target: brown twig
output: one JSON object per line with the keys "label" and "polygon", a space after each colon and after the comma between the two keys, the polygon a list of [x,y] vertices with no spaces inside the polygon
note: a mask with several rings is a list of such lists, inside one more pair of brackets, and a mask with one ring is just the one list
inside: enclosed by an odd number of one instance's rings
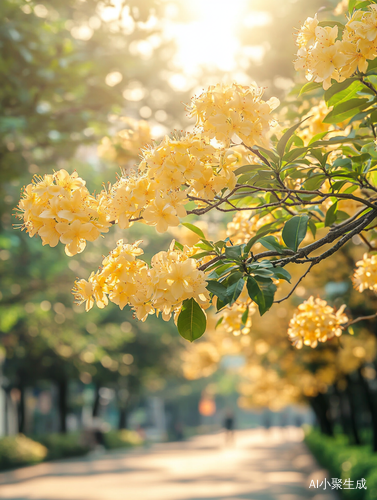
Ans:
{"label": "brown twig", "polygon": [[370,243],[364,236],[364,235],[361,234],[363,233],[359,233],[358,235],[364,243],[368,246],[369,250],[375,250]]}
{"label": "brown twig", "polygon": [[377,313],[374,314],[366,316],[362,316],[348,322],[340,326],[344,330],[348,328],[350,326],[356,323],[361,321],[372,320],[377,318]]}
{"label": "brown twig", "polygon": [[280,303],[288,299],[293,293],[296,289],[297,287],[300,283],[307,275],[315,264],[317,264],[317,262],[315,261],[313,261],[308,268],[305,273],[301,276],[297,282],[291,290],[284,298],[277,300],[274,301],[274,303]]}
{"label": "brown twig", "polygon": [[377,95],[377,91],[373,85],[369,82],[366,82],[363,78],[362,76],[360,79],[360,82],[370,89],[375,95]]}
{"label": "brown twig", "polygon": [[205,263],[198,267],[199,270],[204,271],[213,264],[217,262],[226,258],[225,254],[221,254],[223,255],[217,256],[206,263]]}
{"label": "brown twig", "polygon": [[[346,226],[327,233],[324,237],[298,250],[294,256],[274,261],[273,260],[273,265],[283,267],[291,262],[302,263],[310,262],[318,259],[318,262],[331,255],[336,251],[355,235],[359,233],[368,226],[377,215],[377,209],[367,213],[367,214]],[[316,257],[308,258],[309,254],[327,244],[334,242],[334,241],[340,237],[341,237],[338,243],[322,254]],[[349,232],[345,234],[348,230]]]}

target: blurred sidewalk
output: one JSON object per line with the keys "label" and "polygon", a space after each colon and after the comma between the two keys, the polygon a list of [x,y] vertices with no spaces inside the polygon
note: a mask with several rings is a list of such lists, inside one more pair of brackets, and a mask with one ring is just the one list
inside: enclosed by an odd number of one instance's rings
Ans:
{"label": "blurred sidewalk", "polygon": [[302,430],[294,428],[272,428],[267,431],[259,429],[235,432],[235,443],[226,447],[224,434],[198,436],[186,442],[157,444],[146,450],[139,449],[128,452],[119,452],[68,460],[46,463],[0,474],[0,498],[10,500],[200,500],[334,500],[338,498],[328,488],[309,488],[311,479],[320,484],[326,473],[320,470],[302,442]]}

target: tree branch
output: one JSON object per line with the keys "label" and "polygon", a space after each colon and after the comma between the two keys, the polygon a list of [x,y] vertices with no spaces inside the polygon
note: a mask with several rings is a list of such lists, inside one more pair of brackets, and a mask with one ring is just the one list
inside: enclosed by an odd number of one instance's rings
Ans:
{"label": "tree branch", "polygon": [[[283,267],[291,262],[302,263],[310,262],[318,259],[318,262],[331,255],[356,234],[359,234],[364,228],[368,226],[377,215],[377,208],[351,223],[347,226],[339,229],[339,228],[331,232],[329,231],[326,236],[298,250],[294,256],[274,261],[273,260],[273,265]],[[306,257],[315,250],[334,241],[341,236],[341,240],[331,248],[317,257],[310,258]],[[350,231],[346,234],[343,234],[347,231]]]}
{"label": "tree branch", "polygon": [[293,293],[296,289],[297,287],[300,283],[307,275],[315,264],[317,264],[317,262],[315,261],[313,261],[308,268],[305,273],[301,276],[297,282],[291,290],[284,298],[277,300],[274,301],[274,303],[280,303],[288,299]]}
{"label": "tree branch", "polygon": [[344,330],[348,328],[350,326],[356,323],[361,321],[372,320],[377,318],[377,313],[374,314],[366,316],[362,316],[348,322],[342,325],[341,328]]}

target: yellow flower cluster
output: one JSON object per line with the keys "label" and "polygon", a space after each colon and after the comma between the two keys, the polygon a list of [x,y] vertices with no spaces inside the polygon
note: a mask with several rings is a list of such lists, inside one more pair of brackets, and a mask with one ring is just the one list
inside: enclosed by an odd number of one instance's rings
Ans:
{"label": "yellow flower cluster", "polygon": [[190,346],[183,352],[182,356],[183,366],[182,364],[183,373],[186,379],[193,380],[202,377],[210,376],[217,368],[221,357],[215,346],[209,342],[200,342]]}
{"label": "yellow flower cluster", "polygon": [[377,255],[372,255],[364,254],[363,259],[357,262],[356,265],[357,266],[354,272],[353,279],[354,286],[360,293],[367,289],[377,291]]}
{"label": "yellow flower cluster", "polygon": [[185,251],[174,250],[174,240],[168,252],[159,252],[152,258],[151,266],[137,257],[143,254],[143,250],[139,247],[140,241],[131,244],[124,244],[121,239],[114,250],[103,260],[101,269],[96,273],[92,273],[88,281],[83,279],[76,281],[73,292],[78,303],[86,302],[86,310],[90,309],[96,303],[99,308],[105,307],[109,300],[116,304],[122,309],[127,305],[131,306],[139,320],[145,321],[148,315],[161,312],[164,320],[169,320],[172,314],[179,312],[185,299],[193,298],[203,307],[208,307],[209,294],[206,288],[205,274],[196,268],[195,260],[189,258]]}
{"label": "yellow flower cluster", "polygon": [[303,345],[308,345],[314,348],[320,342],[325,342],[335,336],[339,337],[342,333],[341,325],[347,322],[348,318],[343,312],[346,306],[343,304],[337,312],[323,300],[311,296],[308,300],[298,306],[298,312],[296,312],[290,321],[288,331],[288,335],[293,344],[296,348],[301,349]]}
{"label": "yellow flower cluster", "polygon": [[[219,327],[229,334],[233,334],[234,336],[238,336],[241,334],[246,335],[250,333],[252,322],[251,316],[256,312],[256,304],[249,298],[246,287],[244,287],[243,291],[236,301],[232,306],[227,306],[223,311],[221,316],[223,318]],[[248,314],[245,323],[241,320],[244,314],[248,309]]]}
{"label": "yellow flower cluster", "polygon": [[65,251],[68,256],[72,256],[83,251],[86,245],[86,241],[95,241],[103,232],[107,232],[110,225],[107,220],[103,206],[101,197],[95,197],[91,195],[85,186],[85,181],[79,177],[76,172],[71,175],[63,169],[51,175],[46,175],[42,178],[35,176],[32,183],[25,187],[17,209],[21,212],[18,218],[23,219],[23,226],[31,237],[37,235],[41,237],[43,245],[56,246],[60,240],[65,246]]}
{"label": "yellow flower cluster", "polygon": [[340,82],[351,76],[355,71],[366,72],[368,65],[368,60],[373,60],[377,55],[377,5],[369,5],[369,11],[356,10],[346,25],[340,41],[338,37],[338,26],[330,27],[320,27],[317,17],[307,19],[297,35],[296,42],[298,47],[297,58],[295,62],[295,70],[305,70],[307,79],[323,83],[323,89],[329,89],[332,79]]}
{"label": "yellow flower cluster", "polygon": [[265,368],[259,365],[246,365],[242,370],[243,379],[237,388],[241,395],[238,402],[242,408],[261,407],[269,407],[272,411],[277,411],[289,404],[296,403],[300,395],[300,391],[298,387],[285,378],[281,377],[278,372],[271,368]]}
{"label": "yellow flower cluster", "polygon": [[213,138],[228,146],[231,139],[236,134],[249,148],[258,145],[267,145],[266,137],[272,124],[271,111],[279,105],[278,99],[272,98],[268,101],[262,100],[264,89],[256,86],[243,86],[235,84],[229,85],[219,84],[215,86],[210,86],[207,91],[192,99],[192,104],[188,109],[191,116],[196,118],[196,126],[202,128],[206,136]]}
{"label": "yellow flower cluster", "polygon": [[139,121],[129,118],[125,118],[124,121],[127,124],[128,128],[120,131],[112,138],[104,137],[98,149],[99,156],[122,165],[123,165],[132,160],[137,160],[141,153],[141,149],[152,142],[151,130],[149,124],[144,120]]}
{"label": "yellow flower cluster", "polygon": [[233,171],[247,162],[247,155],[243,149],[237,146],[222,150],[215,149],[201,133],[189,133],[179,137],[173,138],[166,136],[159,145],[144,150],[137,174],[123,177],[103,194],[106,199],[105,206],[111,220],[117,221],[121,229],[128,228],[133,221],[142,219],[148,225],[155,226],[157,232],[162,233],[179,224],[179,218],[186,216],[185,205],[192,196],[200,205],[200,200],[213,200],[216,195],[224,189],[233,189],[236,183],[236,178]]}
{"label": "yellow flower cluster", "polygon": [[232,220],[227,225],[226,237],[229,237],[234,245],[246,243],[254,236],[260,228],[274,220],[273,216],[270,214],[262,217],[258,214],[251,216],[249,211],[242,211],[236,212]]}
{"label": "yellow flower cluster", "polygon": [[[71,256],[84,250],[87,240],[93,241],[112,224],[117,223],[121,229],[126,229],[136,220],[155,227],[158,233],[164,233],[171,227],[178,226],[179,220],[187,215],[185,205],[190,201],[194,201],[197,207],[207,206],[208,201],[212,201],[219,195],[235,188],[236,182],[235,169],[251,163],[250,151],[243,145],[229,146],[229,141],[215,147],[210,141],[214,135],[198,128],[195,132],[164,138],[161,142],[143,150],[138,168],[122,176],[118,181],[104,189],[97,197],[91,196],[85,187],[85,182],[74,174],[70,175],[63,170],[32,183],[25,190],[19,208],[23,212],[24,226],[32,237],[38,233],[44,244],[56,245],[59,240],[66,245],[66,253]],[[269,126],[269,114],[273,106],[261,100],[262,91],[254,87],[242,87],[235,85],[229,87],[216,86],[216,103],[234,114],[241,110],[244,124],[253,122],[254,131],[243,128],[243,134],[249,134],[248,140],[254,143],[253,135],[257,128],[261,134],[267,133]],[[120,132],[109,154],[117,156],[117,147],[128,151],[150,139],[150,132],[147,123],[130,124],[134,130]],[[214,95],[212,86],[206,95]]]}

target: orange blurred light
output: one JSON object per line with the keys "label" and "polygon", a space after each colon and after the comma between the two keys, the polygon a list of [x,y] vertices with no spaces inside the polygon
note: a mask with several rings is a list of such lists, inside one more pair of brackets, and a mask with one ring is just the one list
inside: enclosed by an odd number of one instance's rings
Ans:
{"label": "orange blurred light", "polygon": [[215,414],[216,410],[216,405],[214,400],[209,398],[202,398],[199,403],[199,413],[203,416],[211,416]]}

